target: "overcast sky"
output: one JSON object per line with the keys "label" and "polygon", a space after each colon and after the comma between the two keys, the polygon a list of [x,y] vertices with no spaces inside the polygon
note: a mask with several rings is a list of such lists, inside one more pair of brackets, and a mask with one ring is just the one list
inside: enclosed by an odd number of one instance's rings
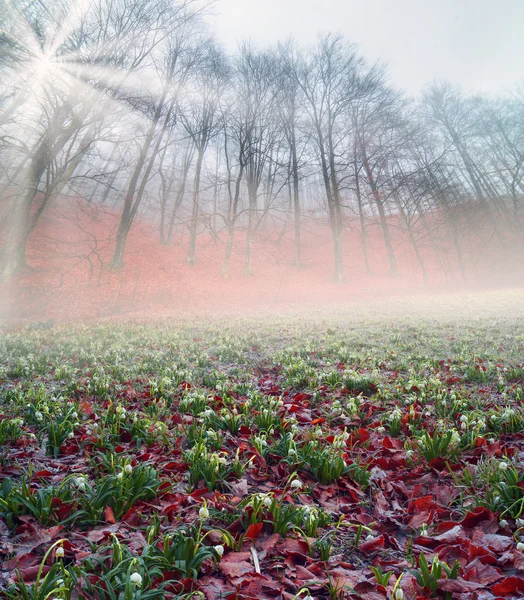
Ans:
{"label": "overcast sky", "polygon": [[381,59],[388,63],[391,81],[414,96],[429,82],[443,78],[461,85],[465,91],[483,91],[495,94],[524,80],[524,0],[216,0],[214,22],[218,36],[230,52],[234,52],[240,39],[250,39],[264,46],[291,36],[306,44],[314,42],[318,32],[338,32],[359,45],[362,54],[370,61]]}

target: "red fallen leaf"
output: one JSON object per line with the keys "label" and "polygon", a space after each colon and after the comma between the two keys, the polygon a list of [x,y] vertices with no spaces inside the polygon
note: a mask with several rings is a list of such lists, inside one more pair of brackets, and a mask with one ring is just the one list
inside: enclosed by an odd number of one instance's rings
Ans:
{"label": "red fallen leaf", "polygon": [[111,533],[117,532],[120,526],[115,524],[112,525],[99,527],[88,532],[85,536],[87,539],[93,542],[98,543],[104,539],[109,537]]}
{"label": "red fallen leaf", "polygon": [[[21,570],[22,580],[25,582],[30,582],[35,580],[42,565],[35,565],[37,566],[28,567]],[[44,576],[50,571],[51,567],[45,564],[42,569],[42,576]]]}
{"label": "red fallen leaf", "polygon": [[49,470],[42,470],[37,472],[33,475],[33,479],[41,478],[45,478],[50,477],[53,475]]}
{"label": "red fallen leaf", "polygon": [[228,596],[228,594],[232,594],[235,590],[234,586],[230,583],[219,577],[205,576],[197,580],[197,586],[204,594],[207,600],[222,600]]}
{"label": "red fallen leaf", "polygon": [[477,582],[484,585],[489,585],[494,583],[500,579],[504,575],[500,569],[490,565],[483,564],[479,558],[476,558],[464,568],[464,579]]}
{"label": "red fallen leaf", "polygon": [[84,414],[89,415],[93,412],[92,408],[90,404],[87,400],[83,400],[79,405],[79,410]]}
{"label": "red fallen leaf", "polygon": [[326,422],[326,419],[322,417],[314,419],[311,422],[312,425],[322,424],[322,423]]}
{"label": "red fallen leaf", "polygon": [[349,447],[357,442],[364,443],[370,438],[370,434],[368,430],[364,428],[360,428],[357,430],[353,430],[351,433],[347,443]]}
{"label": "red fallen leaf", "polygon": [[461,522],[462,526],[467,528],[471,528],[475,526],[482,521],[488,520],[496,516],[487,508],[483,507],[477,507],[472,511],[467,513],[464,517]]}
{"label": "red fallen leaf", "polygon": [[484,584],[476,583],[471,581],[467,581],[460,579],[438,579],[438,589],[446,592],[461,593],[465,593],[475,591],[484,587]]}
{"label": "red fallen leaf", "polygon": [[460,542],[458,541],[463,541],[465,537],[465,533],[463,529],[460,525],[456,525],[456,526],[443,533],[439,535],[434,537],[435,540],[446,543],[450,544]]}
{"label": "red fallen leaf", "polygon": [[308,569],[297,564],[295,574],[297,579],[303,583],[310,582],[314,582],[318,580],[318,575],[317,575]]}
{"label": "red fallen leaf", "polygon": [[112,524],[116,524],[116,520],[112,509],[110,506],[106,506],[104,510],[104,518],[105,522]]}
{"label": "red fallen leaf", "polygon": [[250,525],[247,530],[245,536],[248,539],[256,539],[259,535],[263,527],[263,522],[259,522],[261,523],[255,523]]}
{"label": "red fallen leaf", "polygon": [[140,521],[140,517],[137,511],[137,507],[138,506],[134,505],[122,516],[122,520],[129,525],[135,527],[139,525]]}
{"label": "red fallen leaf", "polygon": [[492,586],[491,585],[491,590],[494,594],[504,596],[518,592],[524,592],[524,579],[516,576],[512,576],[505,579],[501,582]]}
{"label": "red fallen leaf", "polygon": [[482,546],[494,552],[503,552],[513,546],[513,541],[510,537],[496,534],[486,534],[479,530],[476,530],[472,538],[472,542]]}
{"label": "red fallen leaf", "polygon": [[223,557],[218,566],[220,571],[227,577],[238,578],[249,573],[254,572],[254,566],[248,561],[251,557],[250,552],[230,552]]}
{"label": "red fallen leaf", "polygon": [[278,550],[282,553],[288,555],[292,555],[304,558],[308,555],[308,546],[305,541],[296,539],[287,538],[278,546]]}
{"label": "red fallen leaf", "polygon": [[408,504],[408,511],[410,512],[428,510],[438,507],[435,502],[433,496],[429,495],[413,499],[411,499]]}
{"label": "red fallen leaf", "polygon": [[380,548],[384,548],[385,544],[385,539],[383,535],[379,536],[371,540],[362,542],[358,548],[363,552],[370,552],[376,550]]}

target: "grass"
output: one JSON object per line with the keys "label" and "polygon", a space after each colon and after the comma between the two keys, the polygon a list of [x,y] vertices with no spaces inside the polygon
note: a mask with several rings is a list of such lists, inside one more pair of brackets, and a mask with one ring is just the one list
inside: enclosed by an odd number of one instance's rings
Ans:
{"label": "grass", "polygon": [[[9,598],[90,598],[182,596],[196,590],[203,575],[231,578],[220,559],[277,535],[280,542],[264,551],[264,574],[270,580],[281,581],[282,560],[292,540],[303,562],[331,584],[310,584],[318,597],[339,597],[332,573],[343,561],[332,562],[333,553],[347,550],[360,566],[367,584],[397,591],[411,572],[421,594],[438,595],[441,577],[461,578],[461,569],[412,549],[421,524],[394,529],[393,523],[410,523],[413,499],[402,495],[409,485],[432,506],[422,530],[430,537],[442,521],[458,521],[473,510],[488,510],[499,518],[510,545],[520,544],[524,472],[517,458],[524,425],[522,368],[524,321],[484,307],[482,315],[464,321],[456,310],[452,318],[385,316],[377,320],[368,315],[328,314],[305,318],[211,320],[208,324],[155,322],[60,326],[53,331],[11,332],[3,336],[0,348],[0,465],[3,475],[0,490],[0,516],[11,544],[27,529],[53,531],[30,551],[17,577],[16,562],[2,587]],[[282,585],[293,597],[303,587],[291,570]],[[63,564],[47,552],[58,539],[65,550]],[[373,506],[393,514],[387,528]],[[43,566],[38,579],[27,571],[41,561]],[[119,534],[97,533],[110,525]]]}

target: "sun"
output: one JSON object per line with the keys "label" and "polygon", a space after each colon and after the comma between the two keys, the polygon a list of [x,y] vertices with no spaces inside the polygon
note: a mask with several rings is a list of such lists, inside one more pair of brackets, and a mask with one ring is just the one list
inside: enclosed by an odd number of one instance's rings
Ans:
{"label": "sun", "polygon": [[42,54],[34,58],[33,64],[34,74],[40,78],[44,78],[50,74],[53,70],[55,65],[51,59],[50,55],[46,53],[42,53]]}

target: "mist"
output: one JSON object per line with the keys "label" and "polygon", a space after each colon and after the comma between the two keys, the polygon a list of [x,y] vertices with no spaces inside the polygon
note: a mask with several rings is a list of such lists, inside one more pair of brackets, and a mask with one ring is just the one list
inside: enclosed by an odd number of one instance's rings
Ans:
{"label": "mist", "polygon": [[[430,298],[435,295],[519,289],[524,281],[522,211],[524,195],[524,90],[517,78],[509,87],[488,76],[473,87],[490,93],[471,93],[471,80],[457,81],[458,71],[445,61],[432,71],[434,81],[413,78],[404,91],[411,72],[406,62],[404,81],[398,74],[398,62],[370,51],[365,32],[356,41],[339,32],[317,34],[290,26],[280,38],[262,28],[256,37],[246,24],[245,42],[236,33],[244,27],[231,17],[228,30],[224,24],[230,5],[212,7],[190,0],[172,5],[162,0],[142,2],[78,2],[71,6],[58,0],[37,6],[4,1],[1,6],[0,71],[0,225],[1,319],[15,322],[137,316],[275,313],[336,308],[397,298]],[[392,31],[391,47],[404,48]],[[366,16],[359,4],[356,22]],[[412,26],[425,15],[414,13]],[[449,65],[449,82],[441,75]]]}

